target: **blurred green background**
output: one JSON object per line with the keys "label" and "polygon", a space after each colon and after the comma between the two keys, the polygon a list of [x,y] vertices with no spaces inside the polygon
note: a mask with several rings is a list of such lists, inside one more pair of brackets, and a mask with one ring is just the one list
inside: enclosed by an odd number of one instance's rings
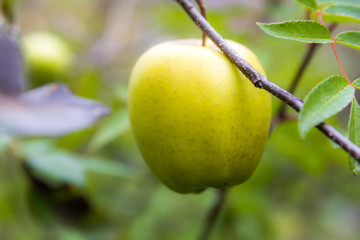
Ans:
{"label": "blurred green background", "polygon": [[[209,189],[200,194],[180,195],[169,190],[154,177],[139,153],[130,130],[126,108],[128,79],[134,62],[147,48],[162,41],[183,38],[200,38],[201,34],[178,4],[171,0],[34,0],[13,0],[22,37],[37,31],[46,31],[56,34],[69,44],[75,58],[61,80],[67,84],[75,94],[102,102],[113,109],[113,113],[91,128],[59,138],[22,139],[0,134],[0,240],[112,240],[125,239],[129,240],[158,239],[185,240],[194,239],[199,235],[206,214],[216,197],[214,190]],[[335,146],[317,130],[312,130],[305,141],[300,140],[297,130],[297,122],[284,122],[271,135],[262,160],[256,172],[248,182],[231,189],[211,239],[269,239],[286,240],[309,239],[334,239],[358,240],[360,235],[360,178],[353,176],[349,168],[347,153]],[[268,78],[283,88],[287,88],[307,48],[306,44],[273,38],[260,31],[255,23],[305,18],[305,9],[289,0],[206,0],[209,22],[225,37],[245,44],[257,54],[267,73]],[[295,94],[302,98],[316,84],[330,75],[340,74],[330,46],[322,46],[316,54],[305,74]],[[360,77],[360,54],[354,50],[339,46],[340,54],[350,78]],[[328,121],[346,134],[348,109]],[[338,32],[348,29],[360,29],[357,25],[343,24],[334,31]],[[37,79],[29,75],[27,89],[38,87]],[[273,98],[274,113],[278,110],[279,100]],[[48,78],[49,82],[60,80]]]}

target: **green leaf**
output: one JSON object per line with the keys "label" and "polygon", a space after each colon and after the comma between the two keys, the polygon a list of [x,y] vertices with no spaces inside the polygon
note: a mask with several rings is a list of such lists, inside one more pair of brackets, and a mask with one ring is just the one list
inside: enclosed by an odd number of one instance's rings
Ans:
{"label": "green leaf", "polygon": [[126,108],[121,108],[115,112],[102,122],[101,126],[97,132],[96,131],[95,135],[89,145],[89,150],[93,152],[94,151],[96,151],[113,140],[118,137],[122,134],[129,129],[130,126],[127,112]]}
{"label": "green leaf", "polygon": [[94,157],[88,157],[88,158],[85,162],[86,170],[86,174],[88,177],[88,174],[92,173],[105,175],[110,176],[118,177],[123,179],[125,178],[130,179],[132,174],[133,175],[134,175],[129,169],[120,164],[116,162],[111,161],[107,159],[100,158]]}
{"label": "green leaf", "polygon": [[360,89],[360,78],[353,81],[353,86],[358,89]]}
{"label": "green leaf", "polygon": [[310,20],[300,20],[296,21],[289,21],[278,23],[269,23],[271,24],[257,23],[257,24],[264,32],[275,37],[304,42],[309,43],[330,43],[334,41],[331,38],[331,34],[327,28],[316,21]]}
{"label": "green leaf", "polygon": [[343,32],[336,36],[335,41],[338,43],[354,48],[360,50],[360,32],[358,31],[346,31],[348,32]]}
{"label": "green leaf", "polygon": [[113,162],[106,159],[95,157],[77,155],[59,148],[54,145],[54,141],[50,140],[34,140],[25,142],[23,146],[22,151],[30,167],[34,172],[36,174],[51,184],[65,183],[79,187],[85,187],[87,181],[87,177],[89,173],[106,175],[123,178],[128,178],[131,174],[128,169],[118,163]]}
{"label": "green leaf", "polygon": [[306,134],[310,131],[311,128],[319,124],[328,118],[340,111],[348,105],[353,97],[355,89],[351,86],[345,78],[341,76],[330,76],[312,89],[304,100],[304,104],[300,112],[299,119],[299,129],[301,138],[305,138]]}
{"label": "green leaf", "polygon": [[0,154],[5,150],[10,143],[12,139],[10,136],[4,133],[1,133],[0,131]]}
{"label": "green leaf", "polygon": [[23,149],[23,153],[26,158],[29,165],[37,175],[45,179],[50,183],[56,184],[60,182],[69,184],[80,187],[84,186],[85,178],[85,168],[83,163],[78,159],[71,154],[67,152],[56,149],[55,148],[52,141],[46,140],[35,140],[24,143]]}
{"label": "green leaf", "polygon": [[309,8],[315,10],[318,8],[317,4],[315,0],[292,0],[299,3],[304,6]]}
{"label": "green leaf", "polygon": [[357,0],[317,0],[318,3],[321,4],[335,3],[342,4],[360,5],[360,2]]}
{"label": "green leaf", "polygon": [[339,21],[350,20],[358,22],[360,22],[360,6],[351,5],[343,4],[333,4],[335,5],[330,5],[326,7],[322,10],[326,17],[326,15],[330,15],[332,21]]}
{"label": "green leaf", "polygon": [[[360,107],[355,98],[353,98],[351,110],[350,112],[349,125],[348,130],[349,128],[349,140],[351,141],[358,146],[360,146]],[[354,159],[355,158],[350,157],[350,164],[352,171],[355,175],[360,176],[360,163]]]}

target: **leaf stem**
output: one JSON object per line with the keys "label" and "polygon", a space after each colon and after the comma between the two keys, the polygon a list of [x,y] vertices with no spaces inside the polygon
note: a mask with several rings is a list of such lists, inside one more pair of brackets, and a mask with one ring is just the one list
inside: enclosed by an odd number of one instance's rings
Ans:
{"label": "leaf stem", "polygon": [[[331,46],[337,61],[340,69],[342,73],[342,74],[349,83],[351,85],[353,85],[350,80],[347,74],[346,73],[341,60],[339,56],[338,52],[335,46],[335,39],[331,37],[331,39],[334,41],[331,44]],[[322,11],[317,11],[317,14],[319,22],[326,27],[325,23],[322,16]]]}
{"label": "leaf stem", "polygon": [[199,240],[208,240],[216,222],[221,211],[224,205],[227,192],[227,190],[225,189],[219,189],[217,192],[217,198],[216,198],[214,203],[207,215],[204,224],[203,230],[200,235]]}

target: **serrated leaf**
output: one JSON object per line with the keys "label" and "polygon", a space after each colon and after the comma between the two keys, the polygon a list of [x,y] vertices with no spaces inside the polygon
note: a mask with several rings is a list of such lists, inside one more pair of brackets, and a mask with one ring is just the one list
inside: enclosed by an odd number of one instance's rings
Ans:
{"label": "serrated leaf", "polygon": [[289,21],[278,23],[269,23],[271,24],[257,23],[257,24],[264,32],[275,37],[286,39],[299,41],[309,43],[330,43],[334,41],[331,38],[331,34],[327,28],[316,21],[310,20],[299,20],[297,21]]}
{"label": "serrated leaf", "polygon": [[130,125],[126,108],[121,108],[115,112],[101,123],[101,125],[97,132],[96,132],[89,145],[89,150],[93,152],[94,151],[96,151],[116,138],[129,129]]}
{"label": "serrated leaf", "polygon": [[0,95],[0,132],[6,132],[21,136],[60,136],[88,127],[109,113],[110,109],[103,105],[94,101],[79,97],[71,93],[69,89],[63,85],[55,84],[50,84],[28,92],[16,97],[5,97]]}
{"label": "serrated leaf", "polygon": [[[349,132],[349,140],[351,141],[358,146],[360,146],[360,107],[355,98],[354,98],[352,102],[352,105],[350,113],[349,124],[349,128],[348,126]],[[355,158],[350,157],[350,166],[352,171],[355,175],[360,176],[360,163],[354,159]]]}
{"label": "serrated leaf", "polygon": [[360,32],[358,31],[346,31],[348,32],[343,32],[339,34],[335,37],[335,41],[338,43],[354,48],[360,50]]}
{"label": "serrated leaf", "polygon": [[360,78],[355,80],[354,79],[353,83],[352,83],[355,88],[360,89]]}
{"label": "serrated leaf", "polygon": [[331,20],[334,21],[339,21],[350,20],[358,22],[360,22],[360,6],[351,5],[343,4],[333,4],[335,5],[330,5],[326,7],[322,10],[325,15],[331,15]]}
{"label": "serrated leaf", "polygon": [[312,127],[316,126],[322,122],[326,119],[337,113],[347,106],[351,101],[354,95],[355,90],[348,82],[344,77],[340,76],[330,76],[312,89],[304,100],[304,104],[300,112],[299,119],[299,130],[301,138],[305,138],[305,137]]}
{"label": "serrated leaf", "polygon": [[304,6],[309,8],[315,10],[318,8],[317,4],[315,0],[292,0],[299,3]]}

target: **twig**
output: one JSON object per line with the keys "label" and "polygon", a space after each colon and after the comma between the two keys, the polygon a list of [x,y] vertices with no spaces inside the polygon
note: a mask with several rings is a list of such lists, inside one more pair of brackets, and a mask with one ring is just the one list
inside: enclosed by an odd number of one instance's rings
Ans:
{"label": "twig", "polygon": [[213,229],[220,212],[224,204],[226,196],[227,190],[225,189],[219,189],[217,192],[217,198],[214,204],[206,217],[204,227],[202,232],[201,233],[199,240],[205,240],[209,239],[209,237]]}
{"label": "twig", "polygon": [[[273,95],[281,100],[294,109],[299,112],[303,104],[302,100],[276,85],[258,72],[234,50],[224,39],[202,16],[197,10],[192,3],[191,0],[176,0],[184,9],[196,25],[206,33],[207,35],[228,58],[232,62],[236,65],[239,70],[258,88],[263,88]],[[329,138],[331,139],[346,151],[360,163],[360,148],[358,147],[348,139],[342,135],[327,123],[321,123],[316,127],[321,131]]]}
{"label": "twig", "polygon": [[[316,51],[320,45],[312,43],[308,45],[308,49],[299,68],[294,77],[288,90],[290,93],[294,93],[299,82],[304,73],[308,66]],[[279,114],[276,114],[271,124],[270,128],[270,132],[271,132],[275,129],[277,125],[281,123],[285,115],[286,109],[286,105],[285,103],[281,103],[278,113]],[[329,31],[332,32],[338,24],[334,23],[329,26]]]}
{"label": "twig", "polygon": [[[308,45],[308,50],[291,84],[289,88],[289,93],[293,93],[295,90],[308,65],[314,54],[319,45],[313,43]],[[276,114],[272,122],[271,121],[270,132],[271,132],[275,129],[277,125],[281,123],[285,114],[286,108],[287,105],[283,102],[280,106],[278,113],[279,114]]]}

